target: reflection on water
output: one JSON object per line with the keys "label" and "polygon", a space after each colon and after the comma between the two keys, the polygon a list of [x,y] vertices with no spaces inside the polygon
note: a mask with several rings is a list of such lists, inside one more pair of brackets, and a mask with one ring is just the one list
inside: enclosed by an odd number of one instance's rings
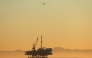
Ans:
{"label": "reflection on water", "polygon": [[[55,54],[48,57],[49,58],[92,58],[92,54],[87,54],[89,55],[85,54],[73,54],[65,53],[61,53],[59,54]],[[26,53],[23,52],[0,52],[0,58],[28,58],[28,56],[24,54]]]}

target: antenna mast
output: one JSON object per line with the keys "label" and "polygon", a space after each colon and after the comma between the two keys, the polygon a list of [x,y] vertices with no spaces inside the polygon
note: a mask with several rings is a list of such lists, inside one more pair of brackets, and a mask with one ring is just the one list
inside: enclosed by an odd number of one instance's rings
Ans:
{"label": "antenna mast", "polygon": [[41,49],[42,47],[42,35],[41,37]]}

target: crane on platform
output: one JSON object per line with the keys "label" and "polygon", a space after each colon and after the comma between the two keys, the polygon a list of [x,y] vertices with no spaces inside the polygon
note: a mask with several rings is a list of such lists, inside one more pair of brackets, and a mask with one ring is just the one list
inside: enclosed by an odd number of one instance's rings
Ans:
{"label": "crane on platform", "polygon": [[33,44],[33,48],[32,48],[34,51],[37,44],[38,38],[37,39],[35,44]]}

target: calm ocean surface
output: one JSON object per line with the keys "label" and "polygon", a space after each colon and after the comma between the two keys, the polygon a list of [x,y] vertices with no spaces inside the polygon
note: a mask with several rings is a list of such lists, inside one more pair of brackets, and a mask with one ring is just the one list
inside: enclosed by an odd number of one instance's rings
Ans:
{"label": "calm ocean surface", "polygon": [[[92,58],[92,54],[91,53],[87,54],[89,53],[85,54],[80,54],[76,53],[78,54],[72,54],[74,53],[70,54],[66,53],[63,54],[63,53],[55,56],[55,55],[48,56],[48,58]],[[25,53],[14,53],[16,52],[12,53],[14,52],[8,53],[9,52],[5,53],[7,52],[3,53],[0,52],[0,58],[28,58],[27,54],[26,56]]]}

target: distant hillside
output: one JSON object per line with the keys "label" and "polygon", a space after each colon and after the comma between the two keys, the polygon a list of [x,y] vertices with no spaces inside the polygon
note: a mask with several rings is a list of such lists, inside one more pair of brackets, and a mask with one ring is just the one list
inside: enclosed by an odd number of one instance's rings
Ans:
{"label": "distant hillside", "polygon": [[16,50],[14,51],[0,51],[1,52],[25,52],[22,50]]}
{"label": "distant hillside", "polygon": [[23,50],[14,50],[17,52],[23,52]]}
{"label": "distant hillside", "polygon": [[[61,47],[55,47],[54,49],[53,47],[53,52],[92,52],[92,49],[84,49],[86,50],[77,49],[71,50],[73,49],[65,49]],[[25,52],[22,50],[16,50],[14,51],[0,51],[1,52]]]}
{"label": "distant hillside", "polygon": [[65,49],[61,47],[55,47],[54,49],[53,47],[53,52],[92,52],[92,49],[84,49],[86,50],[77,49],[71,50],[73,49]]}

